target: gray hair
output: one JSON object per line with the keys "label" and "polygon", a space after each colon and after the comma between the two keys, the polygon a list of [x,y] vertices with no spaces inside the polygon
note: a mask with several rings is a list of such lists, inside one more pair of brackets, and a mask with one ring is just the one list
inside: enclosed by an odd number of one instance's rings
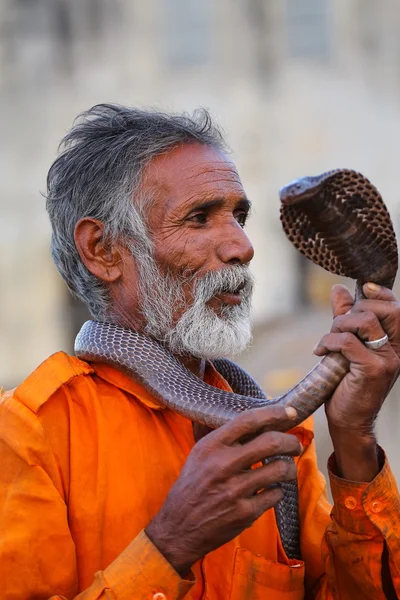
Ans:
{"label": "gray hair", "polygon": [[46,206],[52,226],[51,254],[57,268],[71,292],[85,303],[95,318],[103,319],[108,315],[110,300],[108,286],[88,271],[81,260],[74,241],[74,232],[77,222],[84,217],[96,218],[104,223],[104,237],[111,245],[119,240],[126,241],[136,257],[149,252],[151,244],[146,225],[146,213],[151,199],[142,197],[140,186],[143,170],[152,158],[183,144],[195,142],[227,150],[221,131],[204,108],[196,111],[191,115],[184,114],[171,114],[107,104],[99,104],[82,114],[60,144],[62,152],[51,166],[47,179]]}

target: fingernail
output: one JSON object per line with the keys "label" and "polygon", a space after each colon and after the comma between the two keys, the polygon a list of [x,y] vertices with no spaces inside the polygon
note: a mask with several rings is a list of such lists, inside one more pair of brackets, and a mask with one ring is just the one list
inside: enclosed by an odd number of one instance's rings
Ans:
{"label": "fingernail", "polygon": [[294,418],[297,416],[297,412],[295,408],[291,406],[287,406],[289,407],[285,407],[285,409],[286,413],[289,418]]}
{"label": "fingernail", "polygon": [[319,342],[318,344],[316,344],[312,351],[314,354],[315,354],[319,346]]}
{"label": "fingernail", "polygon": [[367,285],[368,289],[370,289],[372,291],[379,291],[381,288],[382,287],[374,283],[370,282],[368,282]]}

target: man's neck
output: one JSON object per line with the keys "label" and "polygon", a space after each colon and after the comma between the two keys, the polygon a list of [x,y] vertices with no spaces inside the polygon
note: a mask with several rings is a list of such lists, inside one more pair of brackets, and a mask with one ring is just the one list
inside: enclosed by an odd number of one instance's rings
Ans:
{"label": "man's neck", "polygon": [[204,379],[206,363],[205,359],[198,358],[194,357],[182,356],[177,356],[178,360],[189,370],[202,380]]}

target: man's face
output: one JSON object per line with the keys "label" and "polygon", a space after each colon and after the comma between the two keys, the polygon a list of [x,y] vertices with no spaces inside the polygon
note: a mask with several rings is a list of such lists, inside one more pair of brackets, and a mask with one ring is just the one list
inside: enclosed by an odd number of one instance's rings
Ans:
{"label": "man's face", "polygon": [[155,199],[149,212],[148,224],[154,247],[153,256],[139,264],[142,309],[147,322],[147,332],[169,344],[173,351],[211,358],[240,350],[248,342],[250,335],[250,322],[249,315],[252,281],[247,266],[253,256],[253,248],[243,229],[249,209],[249,204],[234,164],[224,153],[214,148],[198,144],[182,146],[152,160],[144,172],[143,189]]}

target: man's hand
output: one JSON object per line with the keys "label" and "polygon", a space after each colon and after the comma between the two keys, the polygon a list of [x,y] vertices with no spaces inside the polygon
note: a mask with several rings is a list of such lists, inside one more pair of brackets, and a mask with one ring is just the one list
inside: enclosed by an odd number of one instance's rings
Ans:
{"label": "man's hand", "polygon": [[266,458],[281,455],[295,456],[301,453],[302,448],[296,436],[275,431],[291,429],[295,410],[272,406],[244,412],[229,423],[203,437],[192,449],[178,479],[171,489],[161,509],[145,530],[147,535],[179,574],[184,575],[195,562],[211,551],[231,540],[248,527],[267,510],[274,506],[284,495],[278,483],[296,479],[296,466],[291,462],[280,458],[255,469],[251,467]]}
{"label": "man's hand", "polygon": [[[330,351],[342,353],[350,362],[350,371],[341,382],[326,406],[326,412],[338,466],[341,476],[354,481],[371,481],[379,471],[374,432],[374,424],[379,411],[386,397],[399,374],[400,364],[400,306],[391,290],[383,288],[373,289],[367,283],[363,290],[368,299],[359,301],[355,304],[350,292],[343,286],[338,285],[333,287],[331,295],[334,318],[331,332],[323,337],[314,352],[320,357]],[[390,341],[378,350],[367,349],[363,342],[382,338],[386,333]]]}

